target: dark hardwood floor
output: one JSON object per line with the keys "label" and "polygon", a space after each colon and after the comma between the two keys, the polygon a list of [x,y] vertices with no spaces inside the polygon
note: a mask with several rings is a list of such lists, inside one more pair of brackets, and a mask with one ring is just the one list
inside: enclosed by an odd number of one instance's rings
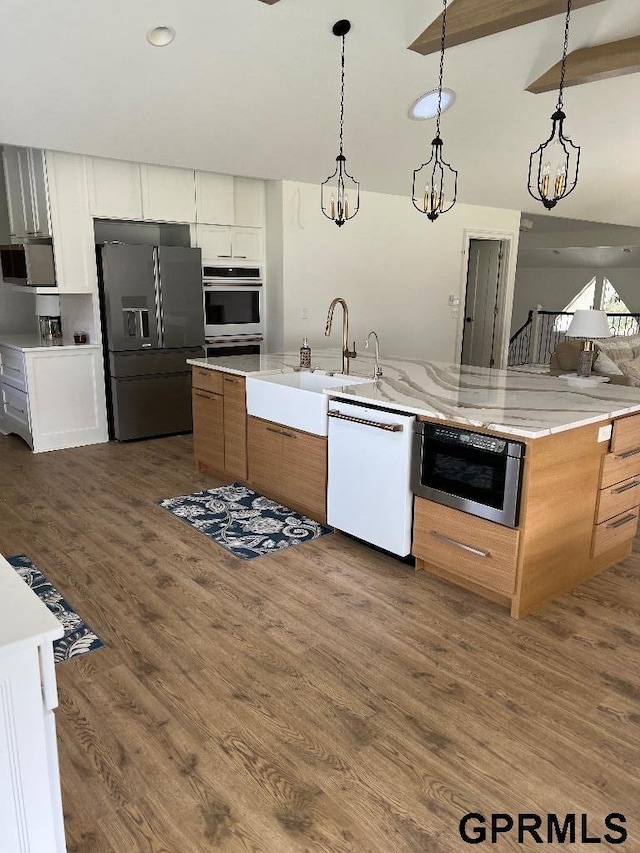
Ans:
{"label": "dark hardwood floor", "polygon": [[[251,853],[416,853],[465,849],[457,830],[466,812],[586,813],[590,835],[602,835],[608,812],[627,816],[628,850],[640,846],[640,561],[637,554],[521,622],[514,622],[502,608],[337,534],[251,562],[235,558],[157,505],[156,501],[219,484],[195,472],[189,436],[32,455],[16,437],[0,437],[0,553],[28,555],[107,643],[107,648],[57,666],[60,700],[57,722],[68,851],[88,853],[200,853],[211,850]],[[499,842],[499,849],[540,849],[532,840],[520,846],[511,835]]]}

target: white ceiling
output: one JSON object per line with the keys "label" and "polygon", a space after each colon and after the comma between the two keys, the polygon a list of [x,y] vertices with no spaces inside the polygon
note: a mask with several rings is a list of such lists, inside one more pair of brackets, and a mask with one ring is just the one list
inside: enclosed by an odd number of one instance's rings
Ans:
{"label": "white ceiling", "polygon": [[[438,55],[423,57],[405,47],[441,10],[441,0],[284,0],[272,6],[255,0],[112,0],[108,4],[75,0],[0,0],[0,141],[245,175],[319,183],[333,170],[337,146],[340,41],[330,33],[334,21],[347,16],[354,26],[347,37],[346,152],[349,168],[365,189],[410,196],[412,170],[428,158],[434,122],[411,122],[405,114],[410,103],[421,92],[436,86]],[[548,136],[556,93],[533,95],[523,89],[560,57],[564,22],[560,16],[450,49],[446,56],[445,83],[459,93],[454,108],[443,116],[442,129],[446,156],[459,170],[459,200],[471,203],[542,212],[525,191],[529,152]],[[567,133],[583,148],[580,181],[575,193],[555,209],[561,216],[640,226],[640,109],[640,73],[566,90]],[[571,49],[640,34],[640,1],[607,0],[572,14]],[[169,24],[178,31],[174,44],[162,49],[149,46],[144,34],[156,24]]]}

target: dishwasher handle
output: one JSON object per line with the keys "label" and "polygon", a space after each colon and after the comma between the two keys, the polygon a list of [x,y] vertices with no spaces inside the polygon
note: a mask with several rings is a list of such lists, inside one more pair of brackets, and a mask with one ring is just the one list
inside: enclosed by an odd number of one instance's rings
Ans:
{"label": "dishwasher handle", "polygon": [[354,416],[344,414],[337,410],[328,410],[328,417],[342,420],[380,429],[391,432],[401,432],[405,429],[402,424],[384,423],[361,418]]}

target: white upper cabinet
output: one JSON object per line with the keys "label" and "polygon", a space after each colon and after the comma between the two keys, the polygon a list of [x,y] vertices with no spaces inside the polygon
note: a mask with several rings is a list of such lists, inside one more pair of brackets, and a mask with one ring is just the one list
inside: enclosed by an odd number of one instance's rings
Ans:
{"label": "white upper cabinet", "polygon": [[203,262],[220,260],[261,261],[263,257],[263,234],[262,229],[211,225],[196,225],[197,244],[201,249]]}
{"label": "white upper cabinet", "polygon": [[143,214],[140,164],[131,162],[110,159],[86,157],[86,165],[90,213],[97,218],[110,218],[142,220]]}
{"label": "white upper cabinet", "polygon": [[196,221],[195,180],[194,171],[190,170],[145,164],[141,164],[141,177],[143,212],[143,220],[192,223]]}
{"label": "white upper cabinet", "polygon": [[196,222],[204,224],[225,225],[234,225],[234,176],[197,171],[195,175],[196,189]]}
{"label": "white upper cabinet", "polygon": [[265,220],[264,182],[260,180],[235,177],[233,181],[234,209],[235,216],[233,224],[237,226],[255,227],[259,228],[264,226]]}
{"label": "white upper cabinet", "polygon": [[33,237],[51,237],[47,175],[43,151],[32,149],[4,146],[3,151],[3,158],[11,236],[17,240]]}
{"label": "white upper cabinet", "polygon": [[77,155],[54,151],[46,151],[46,164],[49,186],[52,232],[57,285],[60,293],[88,293],[97,291],[97,277],[93,220],[89,209],[84,158]]}

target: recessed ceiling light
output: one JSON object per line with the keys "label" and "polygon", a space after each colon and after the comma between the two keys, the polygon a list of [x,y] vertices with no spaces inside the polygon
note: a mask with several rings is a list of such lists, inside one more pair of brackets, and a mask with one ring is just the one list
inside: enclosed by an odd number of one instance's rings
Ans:
{"label": "recessed ceiling light", "polygon": [[163,25],[152,28],[147,34],[147,39],[150,44],[154,46],[166,46],[174,40],[175,36],[175,30],[171,27]]}
{"label": "recessed ceiling light", "polygon": [[631,253],[633,249],[626,247],[621,250],[625,253]]}
{"label": "recessed ceiling light", "polygon": [[[427,120],[436,116],[438,108],[438,89],[423,94],[416,99],[411,105],[408,111],[409,118],[416,120]],[[444,112],[452,106],[456,98],[456,94],[452,89],[444,88],[442,90],[441,112]]]}

